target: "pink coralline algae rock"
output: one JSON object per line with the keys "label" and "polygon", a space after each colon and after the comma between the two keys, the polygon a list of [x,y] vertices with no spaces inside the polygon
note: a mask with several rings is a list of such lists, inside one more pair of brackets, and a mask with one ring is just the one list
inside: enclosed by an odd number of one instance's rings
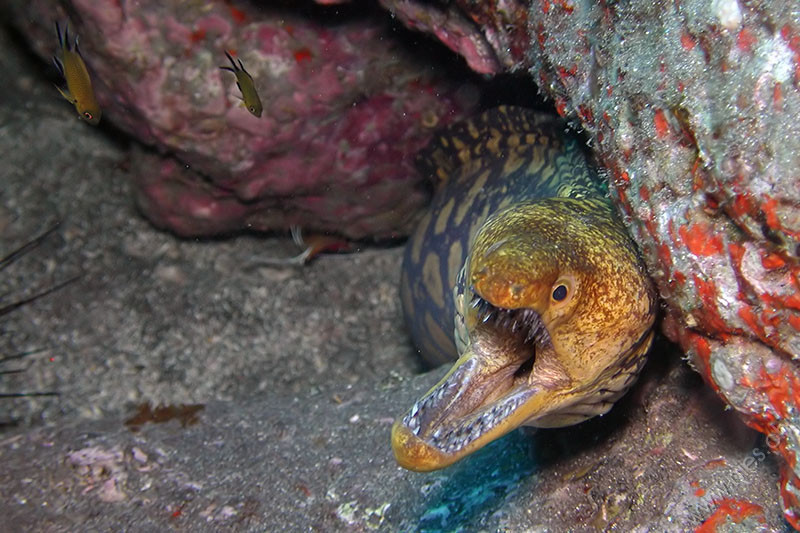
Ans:
{"label": "pink coralline algae rock", "polygon": [[[279,7],[222,1],[187,3],[119,0],[10,1],[11,14],[42,56],[49,58],[56,51],[55,20],[69,25],[71,35],[77,35],[106,120],[173,159],[150,153],[136,162],[135,191],[140,208],[154,223],[183,236],[210,235],[243,229],[272,230],[299,226],[307,230],[335,232],[351,239],[405,235],[428,196],[413,165],[414,155],[426,143],[435,128],[461,118],[475,105],[475,90],[447,82],[411,54],[394,38],[385,13],[338,12],[309,2]],[[252,115],[241,105],[234,75],[218,67],[228,65],[225,50],[239,59],[253,78],[265,108],[261,119]]]}
{"label": "pink coralline algae rock", "polygon": [[[751,426],[765,433],[771,445],[784,459],[781,484],[785,518],[800,529],[800,366],[800,135],[800,13],[794,0],[759,3],[724,0],[577,2],[570,0],[538,0],[480,3],[457,1],[444,8],[429,3],[384,0],[384,4],[416,28],[438,22],[432,34],[460,36],[444,42],[466,56],[468,63],[480,72],[527,69],[543,91],[555,101],[558,112],[579,122],[608,172],[613,195],[643,253],[666,305],[663,331],[682,346],[690,362],[716,391]],[[527,43],[527,53],[518,53],[521,39]],[[509,14],[521,12],[525,15],[509,22]]]}

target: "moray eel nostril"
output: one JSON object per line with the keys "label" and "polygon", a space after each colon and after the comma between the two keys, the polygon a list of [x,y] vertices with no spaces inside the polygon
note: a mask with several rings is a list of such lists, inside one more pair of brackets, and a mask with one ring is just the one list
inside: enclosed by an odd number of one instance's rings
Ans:
{"label": "moray eel nostril", "polygon": [[606,412],[631,385],[642,367],[653,336],[652,328],[657,308],[655,292],[635,248],[606,193],[575,141],[565,135],[562,121],[527,109],[503,107],[449,128],[420,156],[421,168],[440,180],[430,211],[410,241],[404,260],[401,289],[404,312],[413,339],[429,363],[437,364],[458,358],[446,376],[393,424],[392,446],[399,465],[424,472],[445,467],[521,425],[552,427],[570,425]]}

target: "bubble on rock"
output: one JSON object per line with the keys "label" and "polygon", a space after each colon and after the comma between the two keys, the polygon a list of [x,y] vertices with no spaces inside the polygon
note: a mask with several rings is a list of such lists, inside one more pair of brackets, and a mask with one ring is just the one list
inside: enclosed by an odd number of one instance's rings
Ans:
{"label": "bubble on rock", "polygon": [[740,25],[742,21],[742,12],[737,0],[715,0],[712,4],[712,10],[722,26],[729,30],[736,30]]}

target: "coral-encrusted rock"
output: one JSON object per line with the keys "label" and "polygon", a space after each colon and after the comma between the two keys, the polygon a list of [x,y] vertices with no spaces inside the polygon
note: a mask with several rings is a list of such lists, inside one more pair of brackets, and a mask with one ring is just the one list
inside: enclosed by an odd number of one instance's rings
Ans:
{"label": "coral-encrusted rock", "polygon": [[[434,127],[459,119],[474,104],[411,56],[392,36],[382,12],[338,16],[334,10],[306,4],[301,14],[289,7],[249,7],[224,1],[190,3],[96,0],[28,0],[9,3],[17,22],[45,58],[57,50],[53,22],[68,23],[71,35],[80,34],[80,48],[92,75],[97,96],[103,108],[103,119],[180,160],[161,164],[145,161],[136,183],[139,205],[152,221],[181,235],[206,235],[242,229],[271,230],[297,225],[314,230],[333,231],[351,238],[382,237],[405,234],[427,198],[413,165],[413,155],[426,143]],[[260,119],[241,106],[233,74],[219,69],[226,64],[225,50],[237,55],[254,79],[265,109]]]}
{"label": "coral-encrusted rock", "polygon": [[[562,114],[578,119],[609,173],[614,193],[667,304],[664,333],[681,344],[692,364],[749,425],[765,433],[785,460],[782,487],[786,519],[800,528],[800,462],[800,369],[797,362],[800,351],[800,123],[800,22],[795,0],[753,4],[735,0],[639,1],[616,3],[537,0],[492,3],[490,8],[456,1],[445,16],[429,4],[383,0],[416,28],[431,20],[442,23],[431,31],[437,35],[459,35],[459,39],[442,39],[479,71],[528,69]],[[528,55],[517,53],[522,32],[530,45]],[[527,13],[514,22],[509,13]]]}

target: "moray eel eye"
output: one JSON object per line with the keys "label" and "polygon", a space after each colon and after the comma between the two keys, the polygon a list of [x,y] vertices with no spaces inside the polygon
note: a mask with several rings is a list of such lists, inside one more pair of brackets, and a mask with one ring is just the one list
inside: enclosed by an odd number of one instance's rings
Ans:
{"label": "moray eel eye", "polygon": [[555,308],[563,308],[575,297],[576,289],[576,281],[573,276],[567,275],[560,278],[553,284],[553,288],[551,294],[551,304],[555,306]]}
{"label": "moray eel eye", "polygon": [[93,119],[93,115],[89,112],[88,111],[83,113],[83,117],[88,121],[90,121]]}
{"label": "moray eel eye", "polygon": [[553,300],[558,301],[558,302],[562,301],[566,298],[568,293],[566,285],[561,284],[556,287],[553,292],[552,295]]}

